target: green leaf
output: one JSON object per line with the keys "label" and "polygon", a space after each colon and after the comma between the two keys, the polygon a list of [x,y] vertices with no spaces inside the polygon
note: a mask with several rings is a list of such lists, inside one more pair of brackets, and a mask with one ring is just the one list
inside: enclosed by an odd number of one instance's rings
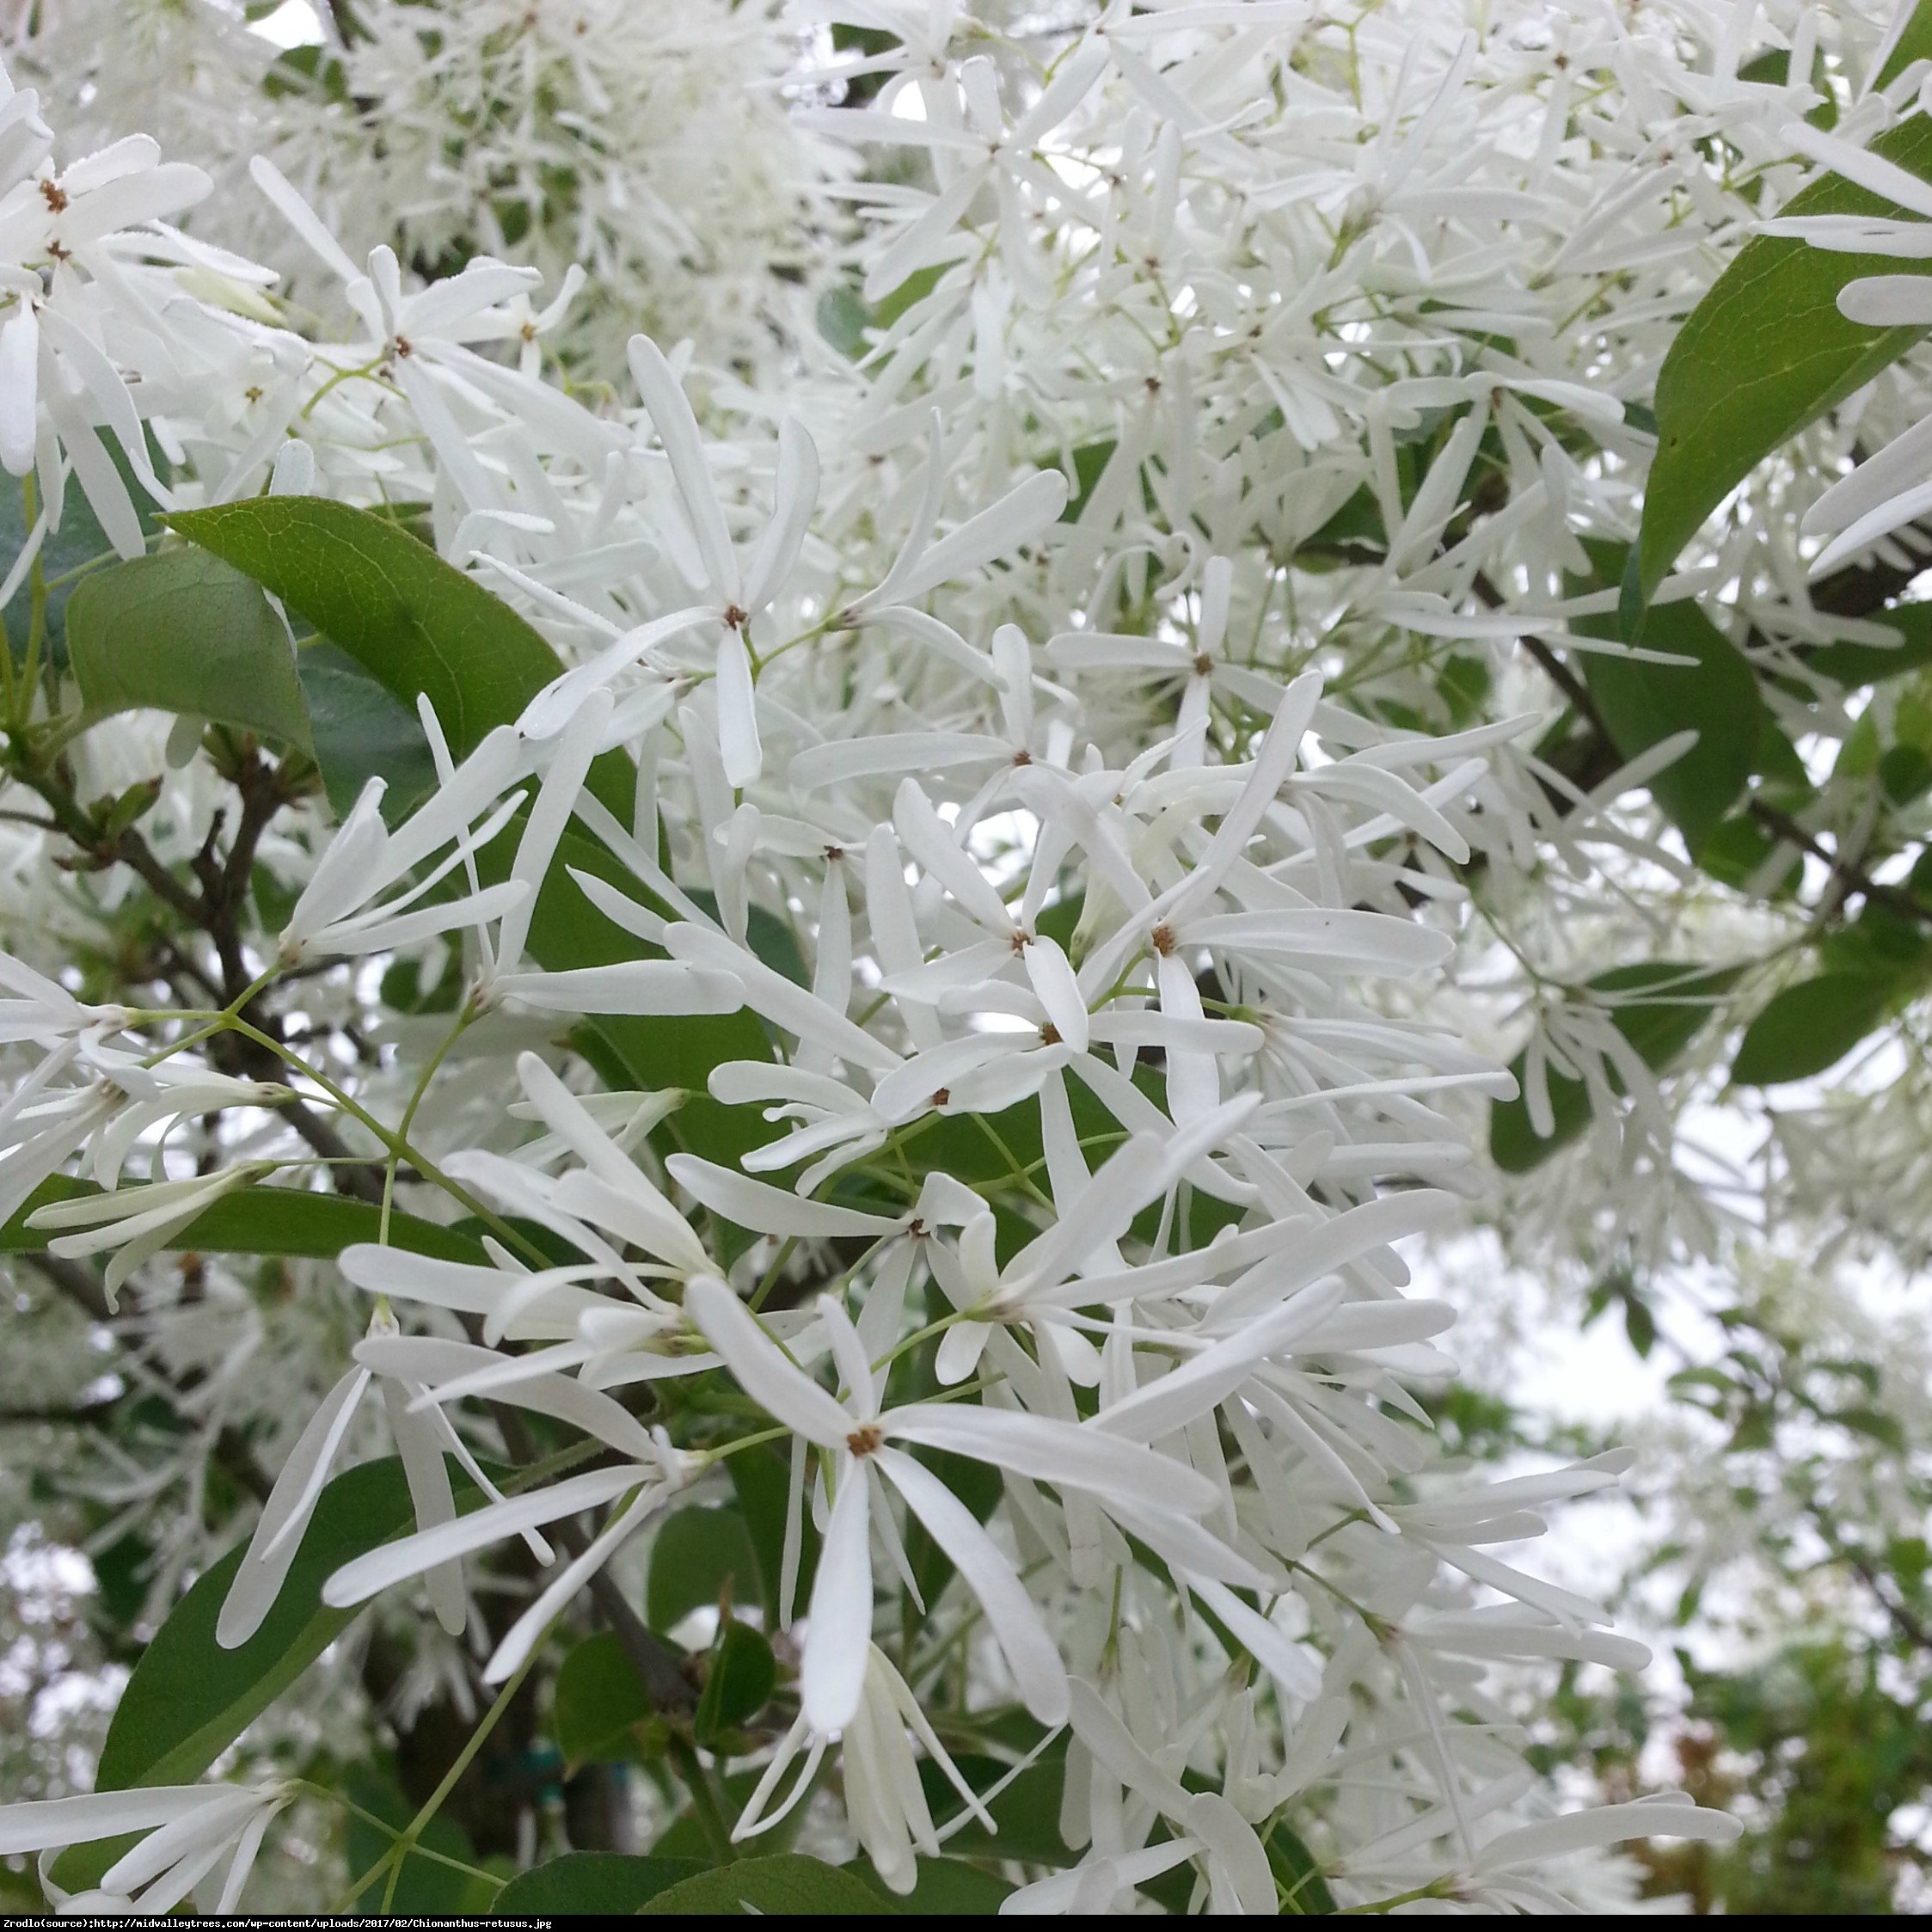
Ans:
{"label": "green leaf", "polygon": [[862,357],[866,351],[866,332],[871,322],[870,312],[857,289],[849,282],[837,282],[827,287],[819,297],[814,315],[821,336],[842,354],[855,360]]}
{"label": "green leaf", "polygon": [[[1064,1739],[1058,1740],[985,1806],[997,1829],[991,1834],[977,1821],[966,1823],[946,1841],[949,1852],[960,1857],[1016,1859],[1040,1865],[1064,1867],[1078,1862],[1081,1852],[1064,1844],[1058,1827],[1064,1776]],[[955,1820],[964,1807],[951,1785],[929,1760],[919,1764],[922,1782],[935,1824],[942,1827]],[[984,1792],[1010,1771],[1009,1763],[989,1757],[954,1752],[954,1764],[975,1792]]]}
{"label": "green leaf", "polygon": [[170,1613],[140,1659],[120,1699],[99,1758],[95,1788],[107,1790],[193,1781],[359,1614],[322,1604],[321,1585],[334,1570],[413,1524],[414,1514],[400,1460],[388,1457],[359,1465],[333,1479],[323,1490],[277,1601],[256,1634],[237,1649],[224,1649],[215,1640],[216,1618],[244,1553],[241,1546],[202,1574]]}
{"label": "green leaf", "polygon": [[715,1748],[723,1734],[743,1725],[765,1706],[776,1686],[776,1667],[772,1648],[763,1635],[751,1626],[727,1616],[711,1657],[708,1677],[694,1719],[694,1738],[707,1749]]}
{"label": "green leaf", "polygon": [[[1924,265],[1892,258],[1818,250],[1800,241],[1759,235],[1748,242],[1680,328],[1659,375],[1655,401],[1659,445],[1647,481],[1636,567],[1625,580],[1626,613],[1634,619],[1710,512],[1761,459],[1891,364],[1924,333],[1917,328],[1868,328],[1840,316],[1836,298],[1845,284],[1861,276],[1924,272]],[[1879,196],[1833,175],[1802,189],[1782,212],[1793,216],[1830,213],[1904,214]],[[1932,178],[1932,117],[1916,115],[1871,142],[1869,150],[1923,178]]]}
{"label": "green leaf", "polygon": [[336,817],[346,817],[371,776],[382,776],[387,782],[382,812],[391,825],[400,822],[433,790],[437,781],[433,758],[417,719],[392,693],[345,653],[322,639],[303,648],[296,666],[309,713],[313,752]]}
{"label": "green leaf", "polygon": [[1806,666],[1847,689],[1857,689],[1932,664],[1932,604],[1904,604],[1879,612],[1874,620],[1897,632],[1899,641],[1896,648],[1849,641],[1812,647],[1801,653]]}
{"label": "green leaf", "polygon": [[582,1914],[633,1914],[659,1892],[708,1869],[702,1861],[598,1852],[575,1852],[554,1859],[514,1878],[496,1895],[493,1913],[541,1917]]}
{"label": "green leaf", "polygon": [[695,1915],[868,1916],[896,1915],[899,1909],[850,1872],[797,1853],[742,1860],[684,1880],[657,1894],[638,1909],[644,1915]]}
{"label": "green leaf", "polygon": [[846,1868],[902,1913],[928,1917],[996,1916],[1003,1901],[1016,1889],[1011,1883],[963,1860],[946,1857],[917,1857],[914,1886],[909,1893],[897,1894],[890,1891],[868,1859],[862,1857]]}
{"label": "green leaf", "polygon": [[[1765,830],[1755,819],[1744,813],[1727,818],[1705,837],[1698,851],[1698,863],[1710,877],[1742,892],[1769,878],[1769,896],[1774,899],[1790,897],[1801,877],[1801,858],[1795,849]],[[1766,870],[1775,857],[1779,862],[1774,873]]]}
{"label": "green leaf", "polygon": [[494,726],[513,722],[531,698],[564,668],[557,655],[532,625],[475,579],[451,565],[389,518],[323,499],[289,496],[260,498],[171,516],[169,525],[274,593],[408,704],[426,692],[457,756],[467,755]]}
{"label": "green leaf", "polygon": [[728,1587],[733,1600],[751,1599],[759,1592],[759,1571],[744,1519],[734,1507],[716,1506],[685,1508],[672,1515],[659,1530],[652,1546],[647,1594],[647,1616],[653,1629],[666,1632],[696,1608],[718,1604]]}
{"label": "green leaf", "polygon": [[650,1697],[616,1633],[602,1630],[573,1647],[559,1669],[554,1690],[553,1728],[558,1747],[572,1771],[586,1763],[626,1757],[631,1727],[653,1714]]}
{"label": "green leaf", "polygon": [[1338,1906],[1318,1863],[1303,1840],[1279,1818],[1266,1835],[1264,1847],[1278,1885],[1284,1896],[1282,1916],[1324,1916],[1337,1913]]}
{"label": "green leaf", "polygon": [[1908,1454],[1908,1446],[1901,1425],[1895,1417],[1868,1407],[1853,1407],[1834,1412],[1830,1419],[1845,1428],[1879,1442],[1901,1455]]}
{"label": "green leaf", "polygon": [[[394,519],[322,499],[261,498],[175,516],[171,526],[254,578],[355,661],[412,713],[419,695],[428,695],[456,755],[465,756],[494,727],[513,722],[533,696],[564,669],[561,659],[531,623],[475,580],[446,562]],[[693,1096],[671,1129],[684,1147],[727,1163],[775,1133],[754,1107],[723,1108],[704,1091],[711,1068],[725,1059],[770,1058],[770,1041],[754,1016],[740,1014],[655,1020],[605,1016],[593,1023],[638,1087],[684,1087]],[[599,842],[573,826],[564,835],[531,918],[530,953],[548,971],[567,970],[647,956],[651,952],[598,911],[568,876],[568,868],[594,874],[635,896],[638,884]],[[630,816],[635,775],[621,753],[607,752],[592,765],[587,788],[623,820]],[[515,826],[481,856],[486,880],[506,874],[515,844]]]}
{"label": "green leaf", "polygon": [[[1619,754],[1631,760],[1668,737],[1689,730],[1698,733],[1696,742],[1647,784],[1659,806],[1679,829],[1694,859],[1748,784],[1770,721],[1748,660],[1692,602],[1686,600],[1652,607],[1645,613],[1636,640],[1645,647],[1691,659],[1690,665],[1665,665],[1596,652],[1578,654],[1592,700]],[[1589,545],[1600,581],[1614,584],[1623,567],[1623,547],[1598,543]],[[1576,620],[1574,629],[1584,635],[1614,640],[1618,635],[1616,619],[1607,616]]]}
{"label": "green leaf", "polygon": [[[328,1481],[319,1499],[275,1604],[253,1637],[236,1649],[224,1649],[215,1640],[216,1620],[246,1549],[242,1543],[198,1578],[142,1653],[115,1708],[95,1769],[95,1789],[103,1791],[193,1782],[340,1635],[361,1610],[328,1607],[321,1602],[321,1586],[338,1567],[414,1526],[414,1510],[400,1461],[392,1456],[360,1464]],[[62,1856],[54,1875],[70,1891],[91,1886],[126,1845],[113,1841],[72,1849]],[[459,1512],[475,1508],[486,1500],[465,1478],[458,1478],[455,1493]]]}
{"label": "green leaf", "polygon": [[343,63],[319,44],[305,44],[286,49],[271,63],[261,83],[265,97],[273,101],[289,95],[313,95],[340,107],[349,107],[352,100]]}
{"label": "green leaf", "polygon": [[[89,566],[113,567],[120,561],[83,489],[71,479],[64,494],[60,527],[45,536],[37,562],[46,585],[46,635],[54,663],[65,662],[64,610],[81,580],[72,574]],[[7,487],[0,487],[0,557],[10,564],[26,542],[30,525],[22,482],[9,477]],[[151,536],[156,530],[155,506],[136,478],[117,439],[107,438],[103,445],[128,491],[145,532]],[[24,590],[16,595],[10,641],[16,658],[26,646],[29,599]],[[150,438],[149,457],[158,475],[165,478],[169,469],[164,457]]]}
{"label": "green leaf", "polygon": [[[779,1628],[782,1561],[789,1479],[786,1461],[769,1447],[762,1445],[733,1454],[727,1463],[753,1554],[767,1629]],[[816,1568],[819,1538],[807,1512],[802,1512],[800,1555],[795,1595],[799,1606],[807,1603]]]}
{"label": "green leaf", "polygon": [[[287,1258],[333,1259],[348,1244],[377,1242],[381,1226],[380,1210],[371,1203],[292,1188],[261,1187],[237,1190],[218,1199],[168,1245],[172,1250],[200,1253],[233,1253]],[[437,1258],[482,1264],[489,1258],[478,1238],[396,1211],[389,1216],[389,1245]],[[41,1183],[12,1219],[0,1225],[0,1253],[43,1253],[57,1230],[33,1229],[26,1224],[41,1205],[98,1194],[101,1190],[91,1184],[62,1175]],[[130,1186],[119,1190],[122,1199],[137,1203],[144,1188]]]}
{"label": "green leaf", "polygon": [[89,716],[100,719],[131,709],[150,708],[201,717],[306,751],[310,745],[309,720],[291,647],[285,627],[251,578],[205,552],[189,549],[140,558],[90,573],[77,586],[65,610],[69,659]]}
{"label": "green leaf", "polygon": [[1901,976],[1846,970],[1827,972],[1788,987],[1774,996],[1747,1027],[1731,1069],[1732,1080],[1739,1085],[1763,1086],[1812,1076],[1833,1066],[1889,1017],[1911,983]]}
{"label": "green leaf", "polygon": [[[1610,1009],[1614,1024],[1651,1069],[1662,1069],[1684,1051],[1712,1018],[1716,1000],[1738,978],[1736,969],[1709,969],[1679,961],[1659,960],[1614,968],[1586,982],[1580,993],[1618,997]],[[1522,1173],[1534,1168],[1582,1132],[1592,1113],[1584,1083],[1552,1072],[1548,1084],[1555,1130],[1548,1138],[1536,1136],[1524,1098],[1492,1103],[1489,1146],[1493,1157],[1506,1172]],[[1525,1069],[1525,1056],[1519,1056],[1511,1069],[1521,1086]]]}
{"label": "green leaf", "polygon": [[1646,1302],[1633,1291],[1624,1293],[1622,1299],[1627,1338],[1640,1358],[1647,1359],[1655,1343],[1657,1334],[1654,1315]]}
{"label": "green leaf", "polygon": [[1072,451],[1075,475],[1072,490],[1059,520],[1069,524],[1077,522],[1117,447],[1117,439],[1107,438],[1076,446]]}
{"label": "green leaf", "polygon": [[1875,89],[1884,89],[1915,60],[1932,58],[1932,0],[1918,0],[1911,17],[1872,83]]}

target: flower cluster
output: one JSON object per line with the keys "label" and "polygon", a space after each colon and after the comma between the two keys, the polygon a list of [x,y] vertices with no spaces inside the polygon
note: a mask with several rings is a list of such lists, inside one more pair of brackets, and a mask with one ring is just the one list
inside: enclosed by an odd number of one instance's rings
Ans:
{"label": "flower cluster", "polygon": [[[1642,789],[1686,746],[1574,759],[1549,733],[1554,653],[1606,648],[1595,545],[1630,542],[1650,437],[1638,403],[1671,330],[1757,211],[1710,163],[1789,171],[1825,22],[1773,8],[1783,66],[1752,78],[1728,29],[1692,61],[1677,13],[1249,4],[965,17],[947,8],[805,6],[782,117],[772,43],[750,19],[692,29],[688,70],[652,78],[659,9],[439,9],[365,8],[218,202],[175,227],[209,179],[132,136],[58,170],[32,92],[0,108],[0,463],[32,484],[26,540],[0,593],[31,604],[28,673],[8,689],[20,868],[84,827],[88,872],[9,925],[0,1031],[20,1069],[0,1112],[0,1203],[69,1261],[107,1254],[107,1295],[239,1203],[364,1190],[367,1237],[297,1262],[297,1289],[358,1332],[248,1410],[279,1319],[229,1280],[230,1334],[156,1290],[131,1329],[218,1426],[249,1421],[279,1453],[215,1633],[241,1649],[275,1609],[333,1475],[359,1446],[395,1448],[416,1527],[334,1570],[321,1596],[342,1610],[414,1581],[491,1686],[519,1683],[560,1619],[609,1602],[626,1545],[729,1496],[741,1457],[783,1470],[782,1552],[763,1632],[783,1665],[739,1838],[779,1825],[836,1764],[844,1824],[893,1889],[997,1802],[956,1758],[1058,1766],[1064,1870],[1018,1869],[1013,1910],[1115,1910],[1184,1867],[1179,1904],[1267,1912],[1311,1882],[1346,1904],[1544,1909],[1591,1895],[1566,1855],[1637,1835],[1722,1836],[1726,1822],[1664,1800],[1557,1817],[1500,1720],[1498,1670],[1542,1660],[1635,1666],[1599,1607],[1496,1555],[1621,1473],[1619,1457],[1487,1481],[1431,1449],[1449,1309],[1409,1295],[1401,1243],[1489,1185],[1470,1150],[1475,1103],[1517,1096],[1488,1036],[1517,997],[1631,949],[1630,898],[1669,906],[1684,869]],[[59,707],[44,571],[84,502],[119,555],[181,555],[152,511],[255,511],[317,727],[277,761],[218,732],[122,736]],[[318,727],[335,646],[276,555],[326,510],[414,531],[469,598],[461,652],[383,716],[408,755],[352,764]],[[64,1800],[0,1818],[3,1849],[150,1831],[77,1905],[169,1909],[221,1867],[233,1905],[283,1785]],[[1606,1009],[1549,997],[1522,1082],[1535,1131],[1556,1132],[1553,1081],[1595,1097],[1601,1168],[1671,1119]],[[792,236],[800,199],[852,217],[808,328],[741,353],[778,244],[740,242],[731,210]],[[77,929],[106,955],[130,872],[184,922],[106,999],[58,971]],[[488,639],[509,632],[542,676],[477,696]],[[541,1580],[500,1625],[500,1549],[518,1538]],[[657,87],[684,89],[688,143],[665,135]]]}

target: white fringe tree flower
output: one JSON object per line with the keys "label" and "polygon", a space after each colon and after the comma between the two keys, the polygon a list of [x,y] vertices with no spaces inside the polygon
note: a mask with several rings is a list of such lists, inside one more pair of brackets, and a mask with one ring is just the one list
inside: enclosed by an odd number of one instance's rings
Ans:
{"label": "white fringe tree flower", "polygon": [[[355,2],[288,58],[199,3],[134,41],[234,111],[121,129],[154,82],[80,4],[24,21],[17,59],[103,139],[70,158],[28,87],[0,97],[0,462],[19,486],[3,583],[0,1211],[6,1242],[95,1320],[123,1396],[164,1411],[85,1474],[99,1546],[143,1537],[156,1637],[129,1675],[89,1795],[0,1806],[0,1851],[40,1852],[47,1896],[71,1910],[239,1909],[272,1818],[340,1805],[374,1841],[333,1903],[402,1909],[433,1870],[450,1909],[631,1909],[667,1872],[642,1860],[593,1897],[573,1847],[702,1857],[658,1910],[858,1910],[884,1890],[938,1911],[1543,1911],[1627,1902],[1615,1843],[1735,1837],[1736,1821],[1666,1794],[1569,1809],[1528,1767],[1512,1701],[1550,1665],[1641,1669],[1604,1605],[1527,1567],[1516,1550],[1628,1466],[1616,1451],[1491,1475],[1442,1450],[1456,1310],[1409,1290],[1420,1241],[1473,1212],[1557,1271],[1717,1247],[1719,1187],[1672,1160],[1699,1095],[1818,1072],[1916,996],[1932,925],[1917,864],[1932,736],[1861,653],[1901,650],[1929,400],[1895,337],[1932,315],[1905,272],[1835,291],[1812,388],[1790,316],[1769,316],[1771,402],[1739,403],[1723,277],[1923,248],[1925,46],[1808,9],[1302,4],[696,7]],[[530,1794],[543,1735],[612,1802],[602,1827]],[[1896,209],[1775,212],[1813,163]],[[327,1775],[372,1738],[393,1737],[397,1805]],[[1705,525],[1756,458],[1803,434],[1725,528]]]}

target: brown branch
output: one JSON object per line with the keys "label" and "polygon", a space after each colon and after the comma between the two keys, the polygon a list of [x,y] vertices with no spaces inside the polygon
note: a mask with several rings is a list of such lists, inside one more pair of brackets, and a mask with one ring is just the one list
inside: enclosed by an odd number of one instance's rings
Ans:
{"label": "brown branch", "polygon": [[1864,869],[1827,846],[1788,814],[1757,797],[1747,802],[1747,813],[1763,827],[1824,863],[1839,890],[1840,903],[1853,892],[1868,902],[1884,905],[1908,918],[1920,922],[1932,921],[1932,911],[1909,892],[1873,879]]}

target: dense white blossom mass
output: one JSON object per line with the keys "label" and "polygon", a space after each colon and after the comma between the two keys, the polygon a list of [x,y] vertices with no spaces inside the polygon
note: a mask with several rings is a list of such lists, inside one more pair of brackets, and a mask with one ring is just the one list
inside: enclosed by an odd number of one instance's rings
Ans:
{"label": "dense white blossom mass", "polygon": [[[1568,1811],[1529,1772],[1494,1685],[1522,1663],[1642,1664],[1598,1606],[1520,1566],[1549,1510],[1613,1484],[1621,1457],[1493,1479],[1434,1449],[1431,1404],[1455,1368],[1448,1307],[1410,1294],[1401,1243],[1472,1211],[1561,1269],[1627,1243],[1696,1246],[1729,1207],[1671,1156],[1680,1113],[1718,1077],[1696,1058],[1663,1083],[1581,981],[1634,957],[1760,948],[1793,914],[1700,885],[1648,789],[1686,743],[1579,763],[1560,730],[1570,653],[1602,649],[1656,435],[1647,399],[1673,331],[1780,189],[1820,164],[1861,180],[1870,136],[1914,110],[1923,62],[1816,133],[1814,73],[1871,71],[1884,29],[1848,7],[1182,1],[1154,6],[555,4],[357,3],[357,32],[287,62],[220,7],[64,5],[22,32],[0,120],[0,459],[27,505],[0,595],[9,627],[95,555],[185,552],[155,516],[250,506],[267,554],[332,506],[383,512],[555,655],[531,690],[390,705],[394,754],[331,771],[316,693],[348,676],[304,586],[259,573],[310,689],[322,776],[264,822],[234,957],[162,959],[145,1006],[95,1000],[130,874],[54,870],[44,790],[9,767],[0,911],[0,1221],[60,1175],[94,1183],[33,1211],[55,1257],[104,1256],[126,1334],[191,1395],[192,1425],[137,1486],[158,1521],[157,1603],[211,1558],[193,1494],[222,1431],[253,1431],[274,1477],[219,1613],[230,1648],[271,1615],[331,1475],[393,1448],[414,1526],[334,1571],[322,1598],[424,1622],[504,1684],[635,1540],[733,1493],[734,1457],[771,1455],[783,1471],[783,1552],[767,1627],[788,1672],[738,1837],[828,1806],[896,1892],[956,1828],[992,1825],[955,1757],[1060,1763],[1065,1869],[1011,1860],[1009,1911],[1112,1911],[1181,1868],[1180,1904],[1270,1913],[1312,1881],[1345,1907],[1546,1911],[1622,1898],[1606,1843],[1734,1827],[1669,1799]],[[0,1810],[0,1853],[147,1831],[71,1909],[233,1908],[288,1788],[209,1782]],[[31,715],[83,799],[144,796],[140,849],[171,877],[232,830],[199,727],[34,711]],[[212,1254],[189,1295],[155,1256],[247,1192],[322,1193],[357,1166],[381,1177],[366,1239],[285,1262],[285,1297]],[[1889,445],[1819,503],[1836,563],[1922,512],[1920,398],[1890,375],[1819,461]],[[1743,513],[1685,557],[1660,600],[1723,582],[1764,653],[1817,635],[1797,541]],[[1536,1136],[1579,1085],[1582,1145],[1525,1179],[1497,1173],[1475,1142],[1518,1087]],[[1906,1094],[1855,1130],[1782,1117],[1769,1186],[1817,1199]],[[537,1566],[528,1602],[487,1625],[472,1585],[513,1538]],[[1923,284],[1861,283],[1871,320],[1924,323]],[[465,1231],[469,1260],[391,1236],[404,1221]],[[1925,229],[1900,222],[1856,246],[1916,259]],[[572,919],[616,942],[569,957],[553,935]]]}

